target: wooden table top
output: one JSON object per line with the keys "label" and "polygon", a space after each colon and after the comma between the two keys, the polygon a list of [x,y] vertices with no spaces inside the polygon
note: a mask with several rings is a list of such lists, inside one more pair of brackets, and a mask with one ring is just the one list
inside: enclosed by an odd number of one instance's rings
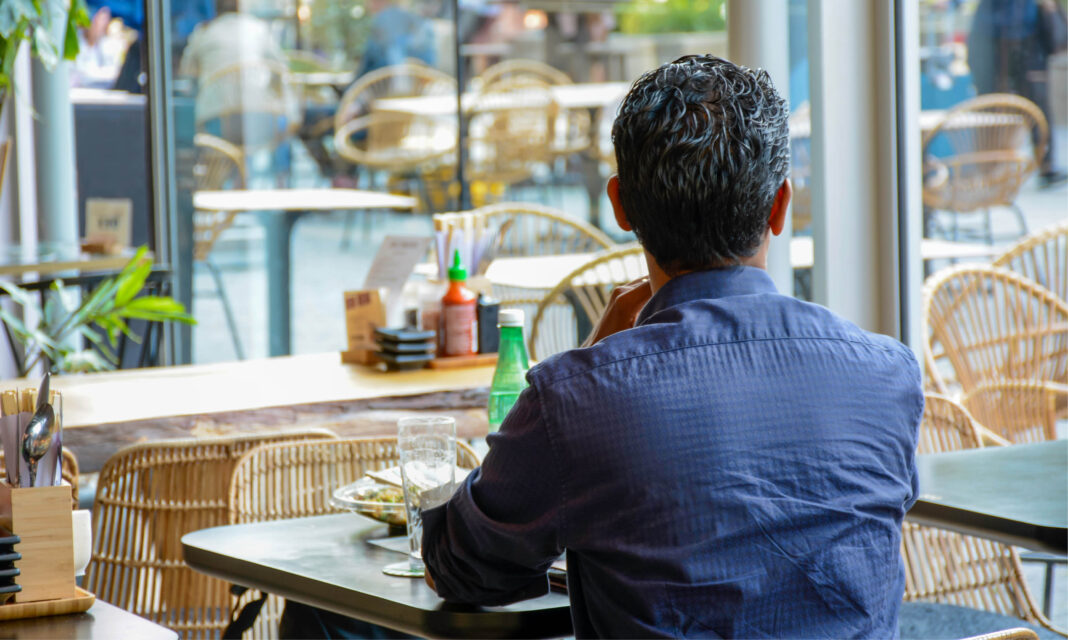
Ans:
{"label": "wooden table top", "polygon": [[112,640],[118,638],[136,638],[140,640],[178,640],[176,632],[97,599],[87,612],[74,614],[8,620],[0,622],[0,637],[22,640],[53,640],[62,639],[97,640]]}
{"label": "wooden table top", "polygon": [[127,264],[134,254],[133,248],[116,255],[82,253],[78,247],[71,247],[41,250],[32,252],[22,252],[16,247],[11,247],[0,253],[0,276],[21,276],[28,273],[47,274],[63,272],[91,272],[119,270]]}
{"label": "wooden table top", "polygon": [[[63,394],[63,422],[66,429],[171,417],[247,411],[260,409],[389,397],[407,396],[484,387],[490,384],[494,370],[492,366],[451,369],[427,369],[387,373],[370,366],[342,364],[338,353],[325,353],[271,358],[219,364],[165,367],[53,377],[51,385]],[[0,381],[0,390],[36,385],[37,381],[20,379]]]}
{"label": "wooden table top", "polygon": [[1037,550],[1063,554],[1068,550],[1068,440],[975,449],[917,456],[921,495],[907,517],[913,521],[955,530]]}
{"label": "wooden table top", "polygon": [[[555,85],[550,87],[553,98],[562,109],[591,109],[608,107],[621,99],[630,86],[627,82],[607,82],[605,83],[580,83],[568,85]],[[373,110],[424,116],[445,116],[456,115],[456,96],[447,94],[398,98],[388,98],[376,100],[372,106]],[[478,93],[467,92],[462,96],[465,112],[474,109],[477,103]],[[495,100],[495,105],[505,103]]]}
{"label": "wooden table top", "polygon": [[192,568],[233,583],[266,591],[285,598],[424,637],[495,638],[522,637],[560,637],[572,634],[568,595],[553,593],[501,607],[449,606],[420,579],[386,576],[381,571],[386,564],[404,561],[405,555],[366,542],[386,535],[387,527],[349,513],[219,527],[188,533],[182,539],[185,560]]}
{"label": "wooden table top", "polygon": [[257,189],[253,190],[239,189],[220,191],[198,191],[193,194],[194,208],[204,211],[318,211],[372,209],[413,209],[417,204],[417,199],[407,196],[357,189],[317,188],[298,189]]}

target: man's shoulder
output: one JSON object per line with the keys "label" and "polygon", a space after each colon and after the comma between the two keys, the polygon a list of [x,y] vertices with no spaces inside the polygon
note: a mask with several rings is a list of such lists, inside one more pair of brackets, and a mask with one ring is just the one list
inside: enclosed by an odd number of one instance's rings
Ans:
{"label": "man's shoulder", "polygon": [[795,342],[810,350],[835,350],[850,354],[860,362],[878,358],[918,371],[917,361],[911,349],[892,337],[867,331],[825,307],[779,294],[764,294],[752,297],[746,304],[725,304],[716,300],[697,300],[659,312],[650,323],[610,336],[593,347],[571,349],[551,356],[531,369],[530,378],[538,387],[554,386],[604,367],[635,358],[655,357],[671,352],[685,352],[691,349],[707,349],[753,342],[770,345],[775,342]]}

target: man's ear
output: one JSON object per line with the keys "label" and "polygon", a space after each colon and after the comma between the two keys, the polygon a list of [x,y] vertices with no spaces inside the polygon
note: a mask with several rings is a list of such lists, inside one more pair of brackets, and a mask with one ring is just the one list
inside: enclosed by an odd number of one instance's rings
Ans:
{"label": "man's ear", "polygon": [[785,179],[775,196],[768,219],[768,225],[773,235],[780,235],[784,227],[788,208],[792,197],[792,187],[789,179]]}
{"label": "man's ear", "polygon": [[606,188],[607,194],[612,205],[616,222],[619,227],[624,231],[631,231],[632,227],[627,218],[620,201],[618,176],[614,175],[609,178]]}

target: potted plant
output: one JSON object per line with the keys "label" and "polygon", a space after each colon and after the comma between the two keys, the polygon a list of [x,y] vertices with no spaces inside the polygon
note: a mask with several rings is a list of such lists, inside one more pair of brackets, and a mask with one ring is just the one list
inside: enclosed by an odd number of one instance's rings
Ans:
{"label": "potted plant", "polygon": [[[142,247],[118,275],[104,280],[87,295],[65,286],[61,281],[55,281],[44,305],[39,304],[37,295],[10,283],[0,281],[0,288],[8,294],[15,303],[23,307],[23,317],[38,317],[37,326],[30,326],[16,315],[0,307],[0,320],[7,325],[13,337],[23,345],[25,352],[24,364],[18,375],[25,376],[41,361],[54,373],[69,373],[108,370],[119,364],[115,350],[120,332],[138,343],[138,338],[130,332],[127,321],[133,319],[161,322],[195,323],[182,304],[169,297],[140,295],[152,267],[152,260],[146,256],[147,249]],[[81,348],[83,337],[93,347]]]}
{"label": "potted plant", "polygon": [[[79,47],[76,29],[90,25],[85,0],[70,0],[69,4],[64,0],[0,0],[0,115],[2,112],[7,95],[13,87],[13,71],[16,58],[23,42],[29,41],[31,55],[39,59],[46,68],[51,69],[62,58],[72,60],[76,57]],[[63,41],[57,41],[55,35],[63,21]]]}

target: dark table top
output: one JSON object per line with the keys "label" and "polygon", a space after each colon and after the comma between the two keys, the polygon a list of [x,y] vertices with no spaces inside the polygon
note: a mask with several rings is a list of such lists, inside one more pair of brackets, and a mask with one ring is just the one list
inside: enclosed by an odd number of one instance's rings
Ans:
{"label": "dark table top", "polygon": [[919,455],[917,460],[921,495],[908,516],[911,521],[950,529],[1036,550],[1062,554],[1068,553],[1068,439],[1048,442],[976,449],[938,454]]}
{"label": "dark table top", "polygon": [[178,635],[173,631],[97,599],[92,607],[84,613],[4,621],[0,622],[0,638],[16,640],[56,640],[61,639],[98,640],[113,640],[119,638],[126,638],[142,640],[177,640]]}
{"label": "dark table top", "polygon": [[241,585],[265,591],[292,600],[424,637],[558,637],[572,634],[568,596],[556,593],[502,607],[472,607],[446,604],[420,579],[385,576],[381,567],[406,559],[402,554],[370,544],[366,540],[387,536],[387,528],[351,513],[220,527],[189,533],[182,538],[186,562],[196,570]]}

